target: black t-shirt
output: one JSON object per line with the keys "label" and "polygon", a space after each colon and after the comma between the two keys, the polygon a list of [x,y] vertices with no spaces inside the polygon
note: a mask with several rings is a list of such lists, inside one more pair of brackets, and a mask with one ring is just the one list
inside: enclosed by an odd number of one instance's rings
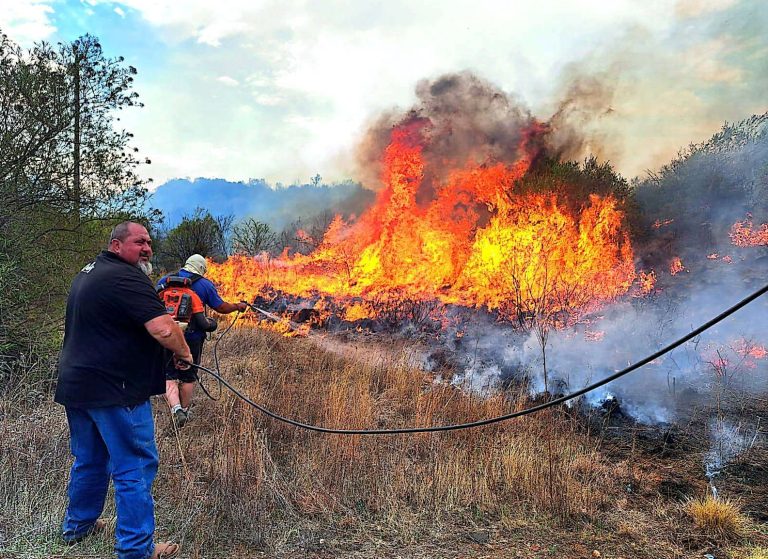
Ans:
{"label": "black t-shirt", "polygon": [[85,266],[73,281],[67,303],[64,341],[59,360],[58,381],[54,400],[66,406],[82,408],[135,405],[145,401],[148,397],[165,392],[165,378],[162,365],[162,346],[147,332],[144,323],[167,312],[157,295],[149,278],[138,268],[126,262],[114,253],[103,251],[94,262]]}

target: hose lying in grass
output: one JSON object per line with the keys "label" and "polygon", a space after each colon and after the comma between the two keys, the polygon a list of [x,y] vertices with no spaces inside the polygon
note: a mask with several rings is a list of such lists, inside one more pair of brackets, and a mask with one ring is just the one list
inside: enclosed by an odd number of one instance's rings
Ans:
{"label": "hose lying in grass", "polygon": [[523,410],[499,416],[467,423],[437,426],[387,429],[336,429],[302,423],[275,413],[248,398],[225,380],[219,373],[218,359],[216,359],[216,371],[200,365],[188,364],[211,375],[236,396],[269,417],[296,427],[321,433],[345,435],[385,435],[450,431],[480,427],[535,413],[571,400],[607,384],[634,371],[694,338],[763,295],[768,291],[767,285],[748,296],[699,327],[654,353],[619,371],[597,382],[571,393]]}

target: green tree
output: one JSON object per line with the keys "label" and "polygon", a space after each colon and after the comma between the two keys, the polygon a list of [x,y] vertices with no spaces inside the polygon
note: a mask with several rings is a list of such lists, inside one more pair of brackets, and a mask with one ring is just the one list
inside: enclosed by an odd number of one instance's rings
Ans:
{"label": "green tree", "polygon": [[248,218],[235,225],[233,229],[233,248],[235,253],[245,255],[254,256],[262,252],[270,250],[274,248],[277,242],[277,237],[268,224],[256,220],[252,218]]}
{"label": "green tree", "polygon": [[[110,199],[115,192],[142,187],[142,182],[134,171],[139,162],[136,156],[138,148],[129,148],[128,144],[133,135],[127,131],[115,129],[112,121],[116,112],[126,107],[143,106],[138,100],[139,94],[131,89],[137,70],[132,65],[125,66],[123,57],[111,59],[104,56],[99,40],[90,35],[85,35],[71,43],[59,44],[57,60],[64,70],[66,99],[66,106],[70,109],[71,133],[65,136],[62,148],[67,156],[61,158],[68,164],[64,169],[64,175],[70,187],[74,213],[79,216],[81,211],[92,212],[94,205],[98,206],[101,201]],[[149,160],[145,158],[144,163],[149,164]]]}
{"label": "green tree", "polygon": [[176,267],[181,264],[192,254],[200,254],[205,257],[216,258],[225,258],[229,253],[229,236],[232,226],[233,216],[213,216],[208,211],[198,207],[190,214],[185,215],[177,226],[166,232],[160,231],[157,253],[157,259],[162,268],[169,269]]}
{"label": "green tree", "polygon": [[134,171],[139,163],[128,144],[132,134],[115,128],[114,111],[136,104],[136,94],[130,90],[135,68],[122,66],[122,59],[105,59],[96,38],[86,36],[56,49],[44,42],[24,51],[0,32],[0,215],[0,269],[2,273],[0,296],[0,354],[10,355],[42,340],[54,341],[61,325],[66,291],[73,275],[105,242],[109,230],[116,222],[126,218],[152,218],[144,212],[145,189]]}
{"label": "green tree", "polygon": [[284,228],[276,238],[274,247],[276,252],[279,253],[287,249],[291,252],[307,254],[313,251],[322,241],[324,235],[336,215],[328,209],[319,213],[304,219],[299,218]]}

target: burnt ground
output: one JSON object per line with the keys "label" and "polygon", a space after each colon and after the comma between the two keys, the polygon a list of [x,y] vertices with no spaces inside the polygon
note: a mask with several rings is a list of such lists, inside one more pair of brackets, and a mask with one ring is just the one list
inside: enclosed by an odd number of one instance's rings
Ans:
{"label": "burnt ground", "polygon": [[[736,394],[715,404],[697,393],[685,393],[685,410],[675,423],[651,425],[640,424],[623,411],[619,401],[604,402],[602,407],[561,407],[562,413],[578,424],[582,432],[590,436],[607,462],[613,463],[625,494],[618,499],[616,510],[606,512],[605,524],[570,519],[567,523],[548,517],[493,518],[481,515],[456,518],[437,533],[430,532],[430,541],[388,543],[387,534],[364,534],[365,544],[342,527],[322,531],[322,537],[309,538],[308,555],[288,555],[292,557],[397,557],[504,558],[509,557],[542,558],[566,557],[659,558],[697,557],[765,559],[768,548],[768,443],[764,426],[768,424],[768,398],[751,397],[746,401]],[[712,494],[714,487],[719,497],[735,502],[751,523],[745,538],[726,539],[706,533],[694,525],[683,509],[689,501]],[[742,448],[734,454],[725,450],[722,465],[710,478],[707,474],[707,463],[712,461],[713,444],[711,434],[713,416],[735,425],[747,424],[757,426],[748,448]],[[337,351],[347,352],[350,346],[361,352],[399,353],[407,343],[366,331],[347,331],[332,338]],[[456,365],[450,353],[440,349],[411,349],[415,364],[426,359],[443,378],[449,378]],[[513,392],[517,387],[512,383],[508,388]]]}

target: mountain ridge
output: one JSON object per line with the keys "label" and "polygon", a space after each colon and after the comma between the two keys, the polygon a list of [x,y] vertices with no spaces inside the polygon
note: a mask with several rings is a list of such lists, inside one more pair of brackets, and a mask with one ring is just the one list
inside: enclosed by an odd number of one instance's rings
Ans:
{"label": "mountain ridge", "polygon": [[193,179],[187,178],[174,178],[160,185],[150,196],[148,202],[150,206],[162,211],[166,225],[172,227],[178,224],[185,215],[189,215],[199,206],[214,215],[233,215],[236,222],[246,218],[253,218],[266,223],[279,230],[300,218],[305,218],[329,211],[347,216],[361,213],[372,201],[374,194],[359,183],[348,181],[329,185],[319,183],[270,186],[264,179],[252,179],[246,182],[214,178],[197,177]]}

